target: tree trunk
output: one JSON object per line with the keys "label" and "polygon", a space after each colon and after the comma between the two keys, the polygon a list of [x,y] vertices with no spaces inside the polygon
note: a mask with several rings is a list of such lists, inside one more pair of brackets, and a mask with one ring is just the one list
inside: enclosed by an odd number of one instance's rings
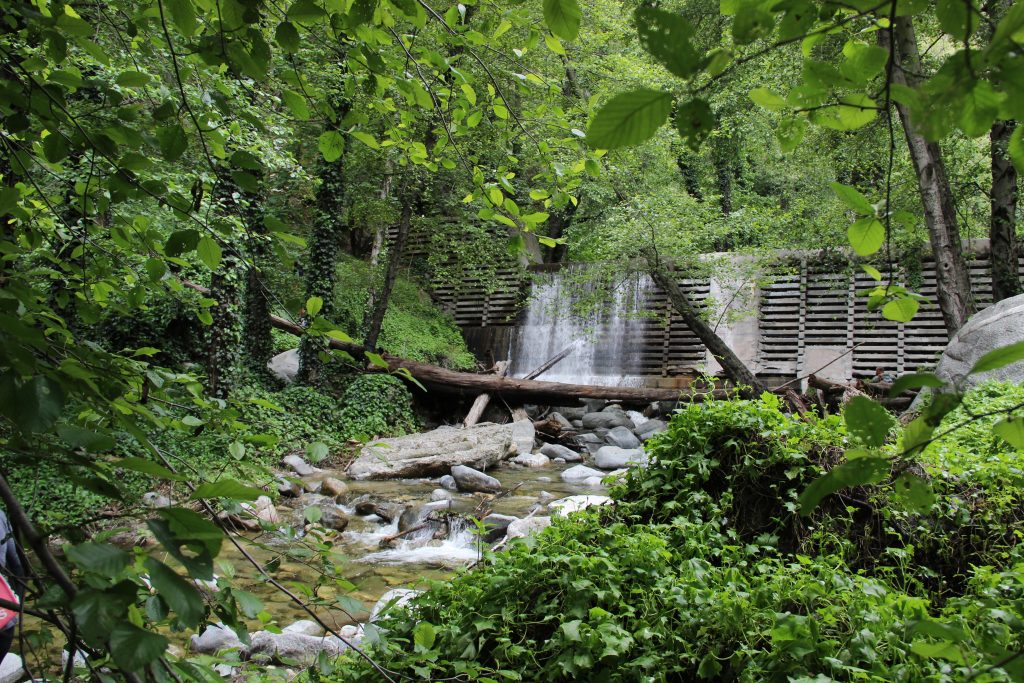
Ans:
{"label": "tree trunk", "polygon": [[727,377],[738,386],[747,388],[743,390],[746,396],[756,397],[768,390],[765,386],[701,316],[684,291],[680,288],[671,272],[658,260],[657,256],[649,252],[646,257],[651,276],[655,283],[665,291],[673,307],[690,329],[721,364]]}
{"label": "tree trunk", "polygon": [[[217,302],[211,309],[212,322],[208,329],[206,367],[208,392],[214,397],[225,398],[229,395],[234,374],[237,368],[238,352],[241,341],[241,331],[239,323],[238,258],[229,251],[224,252],[218,269],[211,275],[210,297]],[[218,169],[214,194],[215,210],[228,215],[236,215],[240,212],[237,203],[238,188],[230,175],[230,169],[225,166]]]}
{"label": "tree trunk", "polygon": [[418,190],[413,197],[403,191],[401,214],[396,238],[388,252],[386,273],[379,292],[374,296],[374,305],[364,339],[365,346],[371,350],[375,350],[389,302],[410,230],[413,207],[417,202],[420,193]]}
{"label": "tree trunk", "polygon": [[[330,163],[321,159],[318,164],[321,184],[317,191],[317,218],[310,245],[306,276],[306,298],[318,297],[324,301],[319,315],[330,320],[334,313],[333,298],[338,256],[346,228],[343,218],[345,190],[344,157]],[[299,367],[296,380],[300,383],[314,383],[320,374],[321,364],[318,356],[322,347],[313,337],[303,336],[299,348]],[[340,131],[340,123],[350,109],[351,103],[341,97],[331,103],[336,113],[335,122],[328,124],[332,128]],[[352,331],[351,321],[334,320],[339,326]],[[308,318],[303,314],[303,320],[308,323]]]}
{"label": "tree trunk", "polygon": [[[477,424],[491,400],[491,395],[488,393],[483,393],[477,396],[463,423],[464,428]],[[495,376],[500,378],[505,376],[509,365],[508,361],[501,361],[496,364],[496,369]]]}
{"label": "tree trunk", "polygon": [[1022,289],[1019,274],[1019,245],[1016,234],[1017,172],[1008,155],[1008,146],[1010,138],[1016,125],[1016,121],[997,121],[992,128],[990,134],[992,185],[991,192],[990,245],[993,300],[997,302],[1021,293]]}
{"label": "tree trunk", "polygon": [[[949,183],[939,145],[925,139],[918,129],[906,105],[898,102],[897,107],[915,171],[936,266],[937,296],[948,335],[952,337],[976,309],[972,294],[968,268],[963,251],[951,188]],[[911,17],[898,17],[893,28],[896,50],[891,77],[894,83],[917,88],[921,79],[921,62]]]}
{"label": "tree trunk", "polygon": [[[266,365],[272,354],[273,347],[269,320],[270,308],[267,285],[262,268],[267,264],[268,250],[266,231],[262,218],[262,193],[243,192],[242,218],[245,224],[248,238],[248,252],[251,263],[246,275],[244,298],[243,339],[246,355],[245,361],[249,368],[259,376],[267,373]],[[262,174],[257,171],[251,171],[260,181],[262,190]]]}

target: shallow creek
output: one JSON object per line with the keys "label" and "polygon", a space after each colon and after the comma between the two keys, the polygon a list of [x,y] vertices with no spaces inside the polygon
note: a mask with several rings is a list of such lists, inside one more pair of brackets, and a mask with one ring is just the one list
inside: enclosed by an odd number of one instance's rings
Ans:
{"label": "shallow creek", "polygon": [[[356,587],[349,592],[322,587],[317,597],[337,600],[338,609],[318,608],[318,615],[337,626],[364,620],[377,599],[390,588],[424,588],[427,581],[443,579],[479,558],[480,540],[470,529],[455,529],[443,541],[411,536],[393,542],[389,548],[381,548],[379,541],[398,532],[398,521],[387,523],[375,515],[358,517],[351,508],[343,506],[351,518],[347,529],[333,537],[336,550],[344,557],[342,576]],[[491,512],[520,517],[526,517],[535,506],[571,495],[605,493],[603,488],[563,482],[559,474],[573,465],[553,464],[539,468],[524,468],[503,464],[487,472],[500,480],[505,490],[519,485],[512,494],[493,501]],[[257,594],[280,626],[308,616],[285,595],[271,585],[230,545],[226,544],[219,558],[232,564],[243,588]],[[382,501],[419,507],[427,503],[433,490],[439,487],[437,479],[398,479],[382,481],[346,481],[349,488],[348,501],[369,493]],[[283,554],[293,540],[265,535],[259,538],[260,547],[246,547],[263,564],[279,559],[280,565],[273,577],[286,585],[292,582],[312,583],[316,576],[311,568]],[[453,510],[472,510],[481,499],[481,494],[453,493]],[[302,514],[300,505],[290,511],[288,499],[283,499],[278,506],[284,523],[297,523]],[[344,472],[324,472],[341,480]],[[546,508],[536,514],[548,515]]]}

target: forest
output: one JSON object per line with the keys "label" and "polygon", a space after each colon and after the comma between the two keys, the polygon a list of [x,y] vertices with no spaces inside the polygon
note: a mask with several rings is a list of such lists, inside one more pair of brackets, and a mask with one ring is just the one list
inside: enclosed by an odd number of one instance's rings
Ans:
{"label": "forest", "polygon": [[0,540],[0,681],[309,681],[1024,681],[1024,273],[1018,196],[1024,152],[1024,1],[1014,0],[201,0],[0,0]]}

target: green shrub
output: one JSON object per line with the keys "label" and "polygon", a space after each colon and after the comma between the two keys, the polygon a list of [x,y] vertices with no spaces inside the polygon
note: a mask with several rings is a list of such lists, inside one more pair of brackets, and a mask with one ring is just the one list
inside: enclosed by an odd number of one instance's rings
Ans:
{"label": "green shrub", "polygon": [[365,374],[356,378],[345,391],[342,401],[344,405],[340,413],[340,429],[347,438],[364,441],[377,436],[398,436],[414,432],[418,427],[418,422],[412,410],[412,395],[401,380],[393,376],[384,374]]}

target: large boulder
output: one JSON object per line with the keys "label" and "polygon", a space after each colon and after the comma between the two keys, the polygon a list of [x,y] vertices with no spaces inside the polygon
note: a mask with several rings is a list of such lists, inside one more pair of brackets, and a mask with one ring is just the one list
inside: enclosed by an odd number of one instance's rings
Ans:
{"label": "large boulder", "polygon": [[335,636],[315,636],[292,632],[272,633],[268,631],[259,631],[251,635],[251,645],[247,651],[249,658],[254,660],[269,659],[277,661],[295,661],[308,666],[315,662],[322,651],[329,656],[334,657],[340,656],[349,646]]}
{"label": "large boulder", "polygon": [[499,480],[473,468],[462,465],[457,465],[452,467],[451,474],[454,478],[459,490],[466,492],[481,492],[494,493],[500,491],[501,485]]}
{"label": "large boulder", "polygon": [[576,465],[566,470],[561,473],[561,479],[567,483],[581,483],[592,477],[602,478],[605,473],[583,465]]}
{"label": "large boulder", "polygon": [[560,444],[555,444],[550,443],[543,445],[540,449],[540,453],[550,458],[561,458],[567,462],[578,462],[582,460],[582,456],[578,453]]}
{"label": "large boulder", "polygon": [[483,519],[484,531],[483,540],[487,543],[493,543],[505,537],[507,530],[512,523],[520,520],[514,516],[492,513]]}
{"label": "large boulder", "polygon": [[601,429],[611,429],[618,426],[622,426],[633,428],[635,424],[620,410],[614,410],[610,411],[606,411],[586,413],[582,419],[582,425],[584,429],[592,430]]}
{"label": "large boulder", "polygon": [[1024,361],[1019,361],[995,370],[974,375],[967,374],[981,356],[997,348],[1019,342],[1024,341],[1024,293],[999,302],[974,315],[953,337],[940,358],[935,374],[946,382],[966,388],[975,386],[985,381],[994,380],[1024,383]]}
{"label": "large boulder", "polygon": [[642,464],[646,463],[646,455],[642,449],[626,449],[613,446],[604,446],[599,449],[595,456],[595,463],[599,468],[607,470],[615,470],[626,467],[632,464]]}
{"label": "large boulder", "polygon": [[634,430],[634,434],[642,440],[645,441],[662,432],[667,429],[667,424],[663,421],[659,419],[651,419],[639,425]]}
{"label": "large boulder", "polygon": [[540,516],[521,519],[518,519],[509,524],[506,534],[509,539],[522,538],[539,532],[551,525],[551,518],[547,516]]}
{"label": "large boulder", "polygon": [[285,383],[292,383],[297,375],[299,367],[299,354],[298,349],[290,349],[279,354],[270,359],[267,363],[267,368],[276,378]]}
{"label": "large boulder", "polygon": [[533,449],[536,432],[532,420],[519,420],[511,423],[512,436],[515,446],[516,453],[521,454],[529,454]]}
{"label": "large boulder", "polygon": [[190,639],[190,651],[200,654],[214,654],[222,650],[237,649],[243,645],[234,630],[226,626],[217,624],[211,624],[199,635],[192,635]]}
{"label": "large boulder", "polygon": [[384,439],[370,443],[361,450],[360,455],[348,468],[348,475],[357,480],[425,477],[437,477],[448,473],[454,465],[464,465],[483,470],[493,466],[506,457],[516,453],[513,428],[510,424],[499,425],[486,423],[467,428],[443,427],[428,432],[401,437]]}
{"label": "large boulder", "polygon": [[641,443],[635,434],[628,428],[624,426],[619,426],[610,430],[605,436],[605,441],[613,446],[625,449],[632,449],[639,448]]}

